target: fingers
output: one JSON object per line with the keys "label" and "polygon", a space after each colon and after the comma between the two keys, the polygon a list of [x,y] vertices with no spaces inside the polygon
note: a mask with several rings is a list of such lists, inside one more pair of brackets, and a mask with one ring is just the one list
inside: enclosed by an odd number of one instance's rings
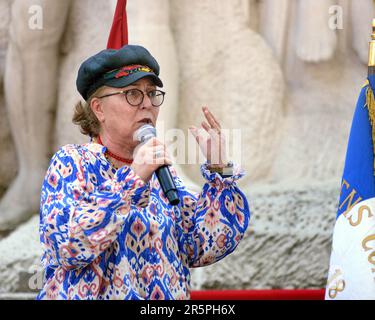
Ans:
{"label": "fingers", "polygon": [[162,165],[171,165],[173,164],[172,160],[169,156],[164,154],[165,155],[158,155],[158,157],[151,160],[153,161],[149,164]]}
{"label": "fingers", "polygon": [[215,130],[219,133],[221,128],[220,124],[219,123],[214,116],[209,110],[207,107],[202,107],[203,112],[208,122],[210,127]]}
{"label": "fingers", "polygon": [[221,126],[213,115],[208,109],[207,107],[202,107],[202,110],[204,114],[207,121],[202,121],[201,124],[202,128],[214,139],[218,138],[221,134]]}
{"label": "fingers", "polygon": [[[215,136],[220,135],[221,131],[221,127],[219,123],[214,116],[209,110],[207,107],[202,107],[202,110],[207,121],[202,121],[201,124],[202,128],[210,134],[210,135]],[[188,127],[196,139],[198,139],[199,134],[199,130],[195,127],[193,126]]]}
{"label": "fingers", "polygon": [[145,146],[150,146],[148,147],[152,146],[165,145],[162,142],[155,137],[154,137],[150,139],[145,143]]}
{"label": "fingers", "polygon": [[155,159],[159,159],[166,156],[167,154],[166,150],[162,147],[163,148],[158,147],[154,147],[152,151],[152,158]]}
{"label": "fingers", "polygon": [[199,144],[204,141],[206,141],[205,137],[201,134],[201,129],[199,129],[194,126],[190,126],[189,129],[192,134],[194,137],[197,143]]}
{"label": "fingers", "polygon": [[137,156],[133,159],[139,164],[142,165],[158,165],[154,169],[164,164],[172,165],[172,162],[171,158],[168,154],[166,145],[155,137],[152,138],[142,145],[140,145],[136,153]]}
{"label": "fingers", "polygon": [[167,164],[171,165],[172,161],[168,153],[165,145],[158,145],[150,147],[147,153],[147,163],[152,164],[161,164],[159,165]]}
{"label": "fingers", "polygon": [[221,137],[221,133],[220,129],[214,128],[213,128],[204,121],[201,124],[202,128],[209,134],[212,139],[216,140]]}
{"label": "fingers", "polygon": [[204,129],[208,132],[213,129],[204,121],[202,121],[201,124]]}
{"label": "fingers", "polygon": [[150,147],[151,151],[154,155],[157,154],[164,154],[166,151],[166,146],[162,145],[160,145],[156,146]]}
{"label": "fingers", "polygon": [[162,164],[168,165],[172,165],[173,163],[173,162],[169,157],[165,157],[163,160]]}

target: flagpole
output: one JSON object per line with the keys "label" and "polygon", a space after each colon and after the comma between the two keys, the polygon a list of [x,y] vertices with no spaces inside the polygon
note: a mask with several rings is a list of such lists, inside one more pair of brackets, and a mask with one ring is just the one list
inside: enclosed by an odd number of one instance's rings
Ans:
{"label": "flagpole", "polygon": [[373,19],[372,22],[372,31],[371,40],[369,44],[369,52],[368,71],[368,75],[374,75],[375,73],[375,19]]}

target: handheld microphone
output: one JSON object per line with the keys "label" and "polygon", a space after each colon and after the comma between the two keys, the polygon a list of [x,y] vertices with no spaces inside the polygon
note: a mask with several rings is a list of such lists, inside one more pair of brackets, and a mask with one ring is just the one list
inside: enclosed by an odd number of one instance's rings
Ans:
{"label": "handheld microphone", "polygon": [[[177,189],[167,164],[159,167],[155,172],[163,192],[166,197],[171,205],[178,205],[180,200],[179,199]],[[150,139],[156,136],[156,129],[151,125],[145,124],[134,133],[135,138],[142,143],[146,142]]]}

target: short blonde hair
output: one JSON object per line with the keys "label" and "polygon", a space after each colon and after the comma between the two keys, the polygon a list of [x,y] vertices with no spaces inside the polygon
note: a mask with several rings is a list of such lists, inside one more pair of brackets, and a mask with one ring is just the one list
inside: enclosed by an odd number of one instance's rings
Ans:
{"label": "short blonde hair", "polygon": [[72,118],[72,122],[80,127],[81,134],[88,135],[91,137],[97,137],[100,132],[100,123],[94,112],[92,110],[90,106],[91,102],[94,97],[100,96],[105,87],[106,86],[102,86],[95,91],[88,99],[87,101],[79,101],[75,106],[74,113]]}

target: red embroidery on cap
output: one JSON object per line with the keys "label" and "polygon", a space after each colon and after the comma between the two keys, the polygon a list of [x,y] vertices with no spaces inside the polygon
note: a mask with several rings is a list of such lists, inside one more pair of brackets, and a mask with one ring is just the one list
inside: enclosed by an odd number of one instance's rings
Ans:
{"label": "red embroidery on cap", "polygon": [[135,73],[140,71],[147,72],[153,72],[153,70],[146,66],[138,65],[132,65],[128,66],[125,66],[118,70],[116,74],[115,73],[115,78],[125,77],[131,75],[129,74]]}

